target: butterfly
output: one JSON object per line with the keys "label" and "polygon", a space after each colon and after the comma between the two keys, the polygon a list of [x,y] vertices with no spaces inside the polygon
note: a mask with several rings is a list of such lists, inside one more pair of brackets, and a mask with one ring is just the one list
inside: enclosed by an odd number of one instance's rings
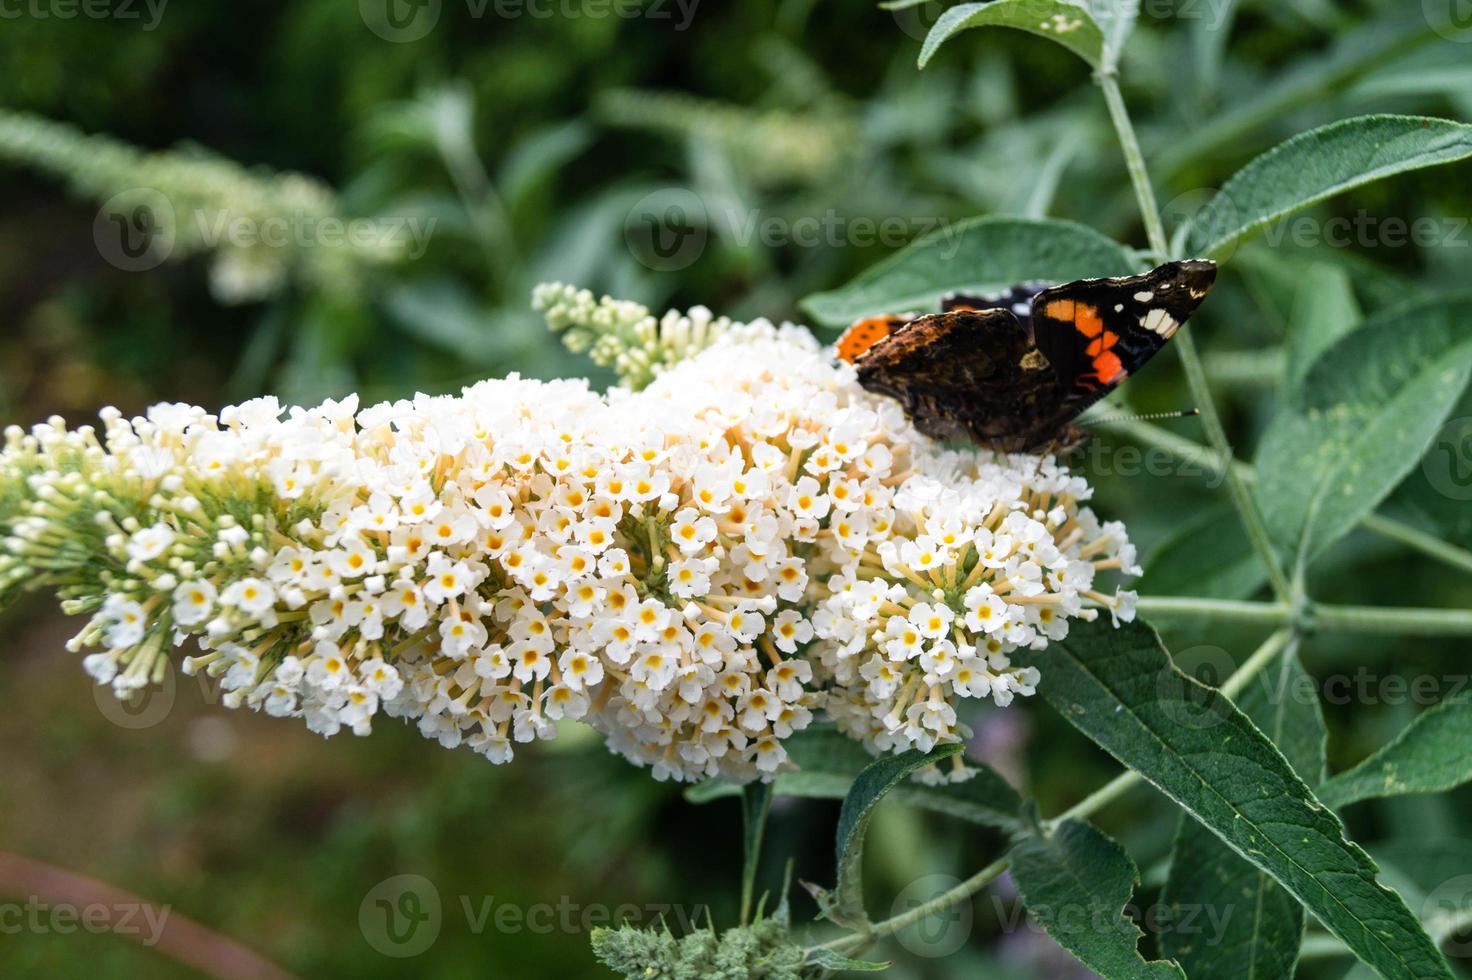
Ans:
{"label": "butterfly", "polygon": [[863,388],[898,400],[920,432],[937,439],[968,438],[982,447],[1005,452],[1042,452],[1081,446],[1088,434],[1074,424],[1079,415],[1114,389],[1159,351],[1202,303],[1216,279],[1216,263],[1207,260],[1173,261],[1137,276],[1079,280],[1055,286],[1033,281],[990,296],[951,294],[943,299],[941,313],[878,316],[857,321],[841,336],[835,348],[839,357],[854,364]]}

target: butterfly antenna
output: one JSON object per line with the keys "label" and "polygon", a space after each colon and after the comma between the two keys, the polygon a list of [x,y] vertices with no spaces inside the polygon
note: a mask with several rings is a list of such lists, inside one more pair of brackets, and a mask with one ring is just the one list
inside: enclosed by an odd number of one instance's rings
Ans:
{"label": "butterfly antenna", "polygon": [[1038,460],[1031,478],[1036,481],[1040,476],[1045,460],[1054,454],[1057,450],[1061,448],[1061,438],[1055,437],[1044,451],[1038,455]]}
{"label": "butterfly antenna", "polygon": [[1080,420],[1083,425],[1094,425],[1130,421],[1151,421],[1169,419],[1176,419],[1200,415],[1200,408],[1192,408],[1190,409],[1156,413],[1138,414],[1132,414]]}

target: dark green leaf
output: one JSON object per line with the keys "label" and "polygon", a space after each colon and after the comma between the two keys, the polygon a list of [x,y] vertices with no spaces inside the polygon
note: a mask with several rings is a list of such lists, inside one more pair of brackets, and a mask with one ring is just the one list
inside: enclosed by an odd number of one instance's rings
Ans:
{"label": "dark green leaf", "polygon": [[1266,583],[1266,572],[1244,531],[1236,511],[1226,505],[1203,510],[1158,547],[1144,563],[1145,572],[1136,585],[1141,595],[1186,596],[1225,599],[1246,599]]}
{"label": "dark green leaf", "polygon": [[[800,768],[797,772],[780,774],[775,782],[776,795],[826,799],[845,799],[856,777],[875,760],[860,744],[829,726],[814,726],[796,734],[785,743],[790,756]],[[923,808],[1011,833],[1019,827],[1022,798],[1006,780],[987,764],[967,758],[966,765],[974,773],[966,782],[937,785],[906,784],[892,789],[888,798],[903,805]],[[700,804],[738,793],[737,784],[713,780],[692,786],[684,795],[689,802]]]}
{"label": "dark green leaf", "polygon": [[1472,335],[1464,328],[1468,297],[1429,299],[1378,315],[1314,362],[1300,389],[1289,393],[1265,434],[1257,456],[1259,476],[1257,494],[1268,529],[1300,567],[1356,525],[1386,497],[1423,456],[1467,384],[1472,365]]}
{"label": "dark green leaf", "polygon": [[1472,157],[1472,125],[1426,117],[1381,115],[1358,117],[1338,122],[1296,136],[1255,159],[1226,182],[1217,196],[1197,215],[1187,239],[1187,252],[1201,256],[1221,253],[1242,238],[1279,219],[1345,191],[1399,173]]}
{"label": "dark green leaf", "polygon": [[[1172,855],[1169,875],[1163,897],[1170,911],[1169,925],[1160,936],[1163,950],[1179,962],[1193,980],[1270,980],[1293,975],[1305,924],[1303,906],[1267,876],[1194,820],[1183,815]],[[1298,774],[1312,786],[1321,779],[1325,763],[1325,729],[1316,686],[1293,652],[1259,676],[1239,702],[1244,714],[1277,745]]]}
{"label": "dark green leaf", "polygon": [[1145,978],[1184,980],[1185,975],[1174,962],[1146,962],[1137,949],[1142,933],[1122,912],[1139,880],[1136,867],[1120,845],[1087,823],[1068,819],[1050,835],[1025,838],[1011,852],[1011,870],[1028,913],[1049,935],[1105,980]]}
{"label": "dark green leaf", "polygon": [[498,181],[500,193],[507,207],[513,209],[524,203],[529,194],[540,185],[550,181],[571,161],[591,145],[596,135],[593,127],[581,120],[573,120],[535,131],[514,145],[501,168]]}
{"label": "dark green leaf", "polygon": [[1418,470],[1414,471],[1396,492],[1392,501],[1395,507],[1408,512],[1413,523],[1462,548],[1472,548],[1472,388],[1469,388],[1449,415],[1449,419],[1437,433]]}
{"label": "dark green leaf", "polygon": [[1278,881],[1363,960],[1390,977],[1450,977],[1445,961],[1401,898],[1376,882],[1376,867],[1361,848],[1346,839],[1339,817],[1321,804],[1268,739],[1222,695],[1179,673],[1150,627],[1132,623],[1115,630],[1106,622],[1075,624],[1068,637],[1029,659],[1042,670],[1041,694],[1071,723],[1174,800],[1239,854]]}
{"label": "dark green leaf", "polygon": [[875,761],[858,775],[843,803],[837,829],[836,852],[837,879],[830,916],[840,923],[867,921],[863,904],[861,867],[864,841],[874,807],[890,790],[915,771],[959,753],[963,746],[953,742],[925,753],[913,749]]}
{"label": "dark green leaf", "polygon": [[1436,793],[1451,789],[1472,779],[1472,695],[1462,695],[1445,701],[1421,714],[1389,744],[1351,769],[1332,778],[1321,787],[1319,797],[1330,806],[1340,807],[1367,799],[1408,794]]}
{"label": "dark green leaf", "polygon": [[954,291],[986,292],[1003,289],[1027,280],[1065,281],[1077,278],[1122,275],[1137,271],[1133,254],[1126,247],[1082,225],[1066,221],[980,218],[954,224],[921,238],[838,289],[809,296],[800,304],[820,325],[845,326],[861,317],[895,311],[937,309],[942,295]]}
{"label": "dark green leaf", "polygon": [[949,8],[940,15],[925,40],[917,63],[923,69],[941,45],[956,35],[970,28],[994,26],[1019,29],[1051,39],[1072,51],[1096,69],[1101,67],[1105,54],[1105,33],[1091,11],[1083,6],[1063,0],[990,0],[990,2],[966,3]]}

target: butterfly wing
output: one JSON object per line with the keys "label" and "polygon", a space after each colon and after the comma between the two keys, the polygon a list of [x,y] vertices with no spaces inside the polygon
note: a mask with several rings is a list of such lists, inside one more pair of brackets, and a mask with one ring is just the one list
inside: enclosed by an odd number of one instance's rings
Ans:
{"label": "butterfly wing", "polygon": [[1202,303],[1216,277],[1216,264],[1207,260],[1173,261],[1140,276],[1076,281],[1038,292],[1032,303],[1033,340],[1055,371],[1060,399],[1058,426],[1064,425],[1115,388],[1159,351]]}
{"label": "butterfly wing", "polygon": [[888,314],[861,319],[852,324],[839,338],[835,346],[837,357],[853,364],[876,344],[892,334],[897,332],[914,319],[914,315]]}
{"label": "butterfly wing", "polygon": [[943,312],[962,310],[980,310],[1000,308],[1009,310],[1017,316],[1031,336],[1030,324],[1032,301],[1037,294],[1047,287],[1049,283],[1037,281],[1024,283],[1002,291],[982,294],[959,292],[949,293],[942,297],[941,308]]}
{"label": "butterfly wing", "polygon": [[1045,358],[1034,348],[1021,321],[1009,310],[994,308],[977,311],[959,310],[923,316],[877,342],[855,361],[860,383],[865,389],[897,399],[920,431],[936,439],[967,438],[989,448],[1015,452],[1025,448],[1027,420],[1036,418],[1056,395],[1055,377]]}

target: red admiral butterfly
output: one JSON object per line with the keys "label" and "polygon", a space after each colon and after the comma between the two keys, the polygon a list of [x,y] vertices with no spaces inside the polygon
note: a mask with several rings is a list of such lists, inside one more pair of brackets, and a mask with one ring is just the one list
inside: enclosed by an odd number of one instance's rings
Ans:
{"label": "red admiral butterfly", "polygon": [[936,439],[969,438],[983,447],[1006,452],[1034,452],[1079,446],[1087,435],[1073,423],[1083,411],[1114,389],[1159,351],[1204,300],[1216,277],[1216,263],[1206,260],[1172,261],[1139,276],[1080,280],[1053,287],[1030,282],[991,296],[947,295],[938,314],[877,316],[854,323],[837,342],[837,356],[856,365],[862,387],[897,399],[920,431]]}

